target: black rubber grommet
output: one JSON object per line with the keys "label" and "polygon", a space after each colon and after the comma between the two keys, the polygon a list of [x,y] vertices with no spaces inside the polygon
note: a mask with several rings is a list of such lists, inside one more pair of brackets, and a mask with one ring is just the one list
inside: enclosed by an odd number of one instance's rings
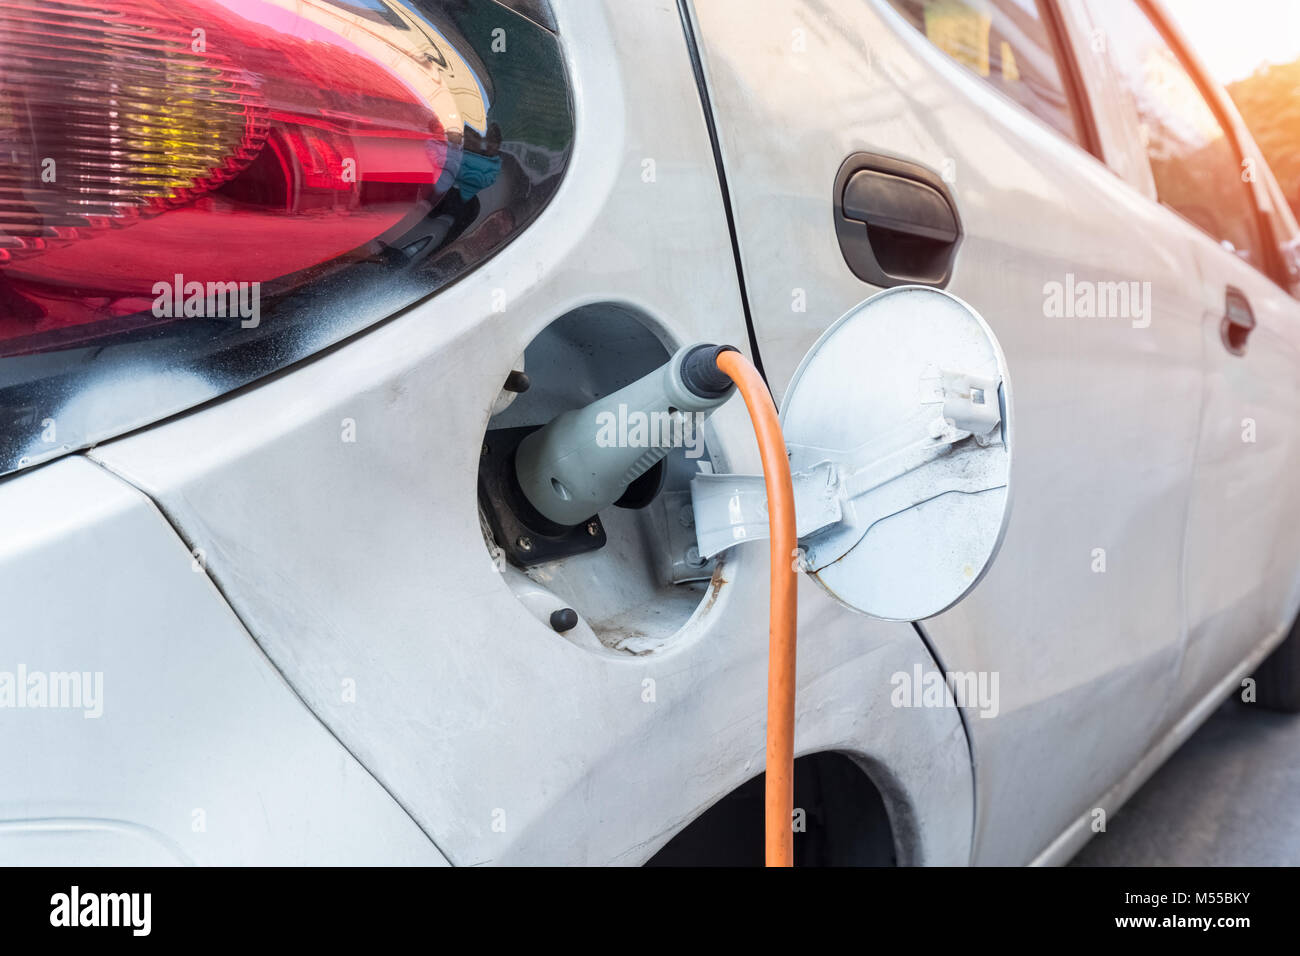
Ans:
{"label": "black rubber grommet", "polygon": [[701,344],[689,350],[683,358],[681,365],[681,377],[683,382],[692,393],[701,398],[708,399],[723,398],[734,387],[734,383],[717,365],[717,357],[725,351],[739,351],[736,347],[729,345]]}
{"label": "black rubber grommet", "polygon": [[525,392],[530,388],[531,384],[530,378],[525,372],[518,370],[512,370],[508,375],[503,386],[504,390],[517,394]]}
{"label": "black rubber grommet", "polygon": [[576,626],[578,622],[578,616],[575,610],[566,607],[555,610],[551,614],[549,620],[551,627],[558,633],[566,632]]}

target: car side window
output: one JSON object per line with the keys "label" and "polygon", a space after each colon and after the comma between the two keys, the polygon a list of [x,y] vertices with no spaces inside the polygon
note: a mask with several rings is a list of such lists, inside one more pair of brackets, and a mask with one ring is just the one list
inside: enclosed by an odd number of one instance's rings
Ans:
{"label": "car side window", "polygon": [[1263,270],[1265,266],[1264,248],[1257,213],[1237,150],[1190,73],[1147,14],[1130,0],[1089,3],[1094,22],[1103,26],[1105,51],[1135,109],[1139,124],[1139,136],[1147,153],[1159,201],[1184,217],[1244,260]]}
{"label": "car side window", "polygon": [[1072,109],[1050,24],[1036,0],[889,0],[892,6],[947,55],[976,73],[991,85],[1074,142],[1085,146],[1076,114]]}

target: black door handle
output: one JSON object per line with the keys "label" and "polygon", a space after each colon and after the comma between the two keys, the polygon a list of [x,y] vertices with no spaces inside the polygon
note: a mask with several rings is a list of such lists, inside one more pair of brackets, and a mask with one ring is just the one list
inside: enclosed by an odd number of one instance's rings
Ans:
{"label": "black door handle", "polygon": [[846,184],[842,202],[843,216],[885,230],[949,243],[955,242],[958,236],[955,217],[943,195],[933,188],[919,181],[874,170],[863,169],[854,173]]}
{"label": "black door handle", "polygon": [[856,153],[843,163],[835,179],[834,197],[835,226],[842,254],[850,269],[860,280],[884,287],[910,283],[944,286],[950,278],[952,264],[963,232],[948,186],[934,171],[909,162],[867,153]]}
{"label": "black door handle", "polygon": [[1256,321],[1247,298],[1239,289],[1230,286],[1226,288],[1225,305],[1225,312],[1220,324],[1220,334],[1223,345],[1231,354],[1239,356],[1244,355],[1246,351],[1247,339],[1256,326]]}

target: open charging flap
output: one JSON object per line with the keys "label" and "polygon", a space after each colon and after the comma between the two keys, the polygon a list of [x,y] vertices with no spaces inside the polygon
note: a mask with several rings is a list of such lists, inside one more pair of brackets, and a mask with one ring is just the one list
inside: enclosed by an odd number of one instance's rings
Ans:
{"label": "open charging flap", "polygon": [[[954,605],[982,578],[998,551],[1010,515],[1012,450],[1011,391],[1004,356],[990,327],[973,308],[949,293],[926,286],[897,286],[874,295],[840,318],[820,337],[801,362],[786,393],[780,413],[793,481],[799,552],[791,558],[840,602],[875,618],[912,622],[935,615]],[[767,501],[762,475],[701,474],[690,485],[700,555],[710,557],[736,545],[768,537]]]}

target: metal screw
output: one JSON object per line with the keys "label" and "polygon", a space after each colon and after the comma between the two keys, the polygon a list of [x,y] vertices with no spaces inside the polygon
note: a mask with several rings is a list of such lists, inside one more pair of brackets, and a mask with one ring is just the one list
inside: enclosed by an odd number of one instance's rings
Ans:
{"label": "metal screw", "polygon": [[517,547],[523,552],[527,552],[531,551],[533,547],[533,543],[531,538],[527,536],[519,536],[516,542]]}
{"label": "metal screw", "polygon": [[688,548],[685,555],[685,560],[687,565],[693,568],[699,568],[704,566],[708,562],[700,554],[698,547],[693,545]]}
{"label": "metal screw", "polygon": [[589,521],[586,526],[587,533],[591,536],[596,536],[599,534],[600,530],[599,524],[595,521]]}

